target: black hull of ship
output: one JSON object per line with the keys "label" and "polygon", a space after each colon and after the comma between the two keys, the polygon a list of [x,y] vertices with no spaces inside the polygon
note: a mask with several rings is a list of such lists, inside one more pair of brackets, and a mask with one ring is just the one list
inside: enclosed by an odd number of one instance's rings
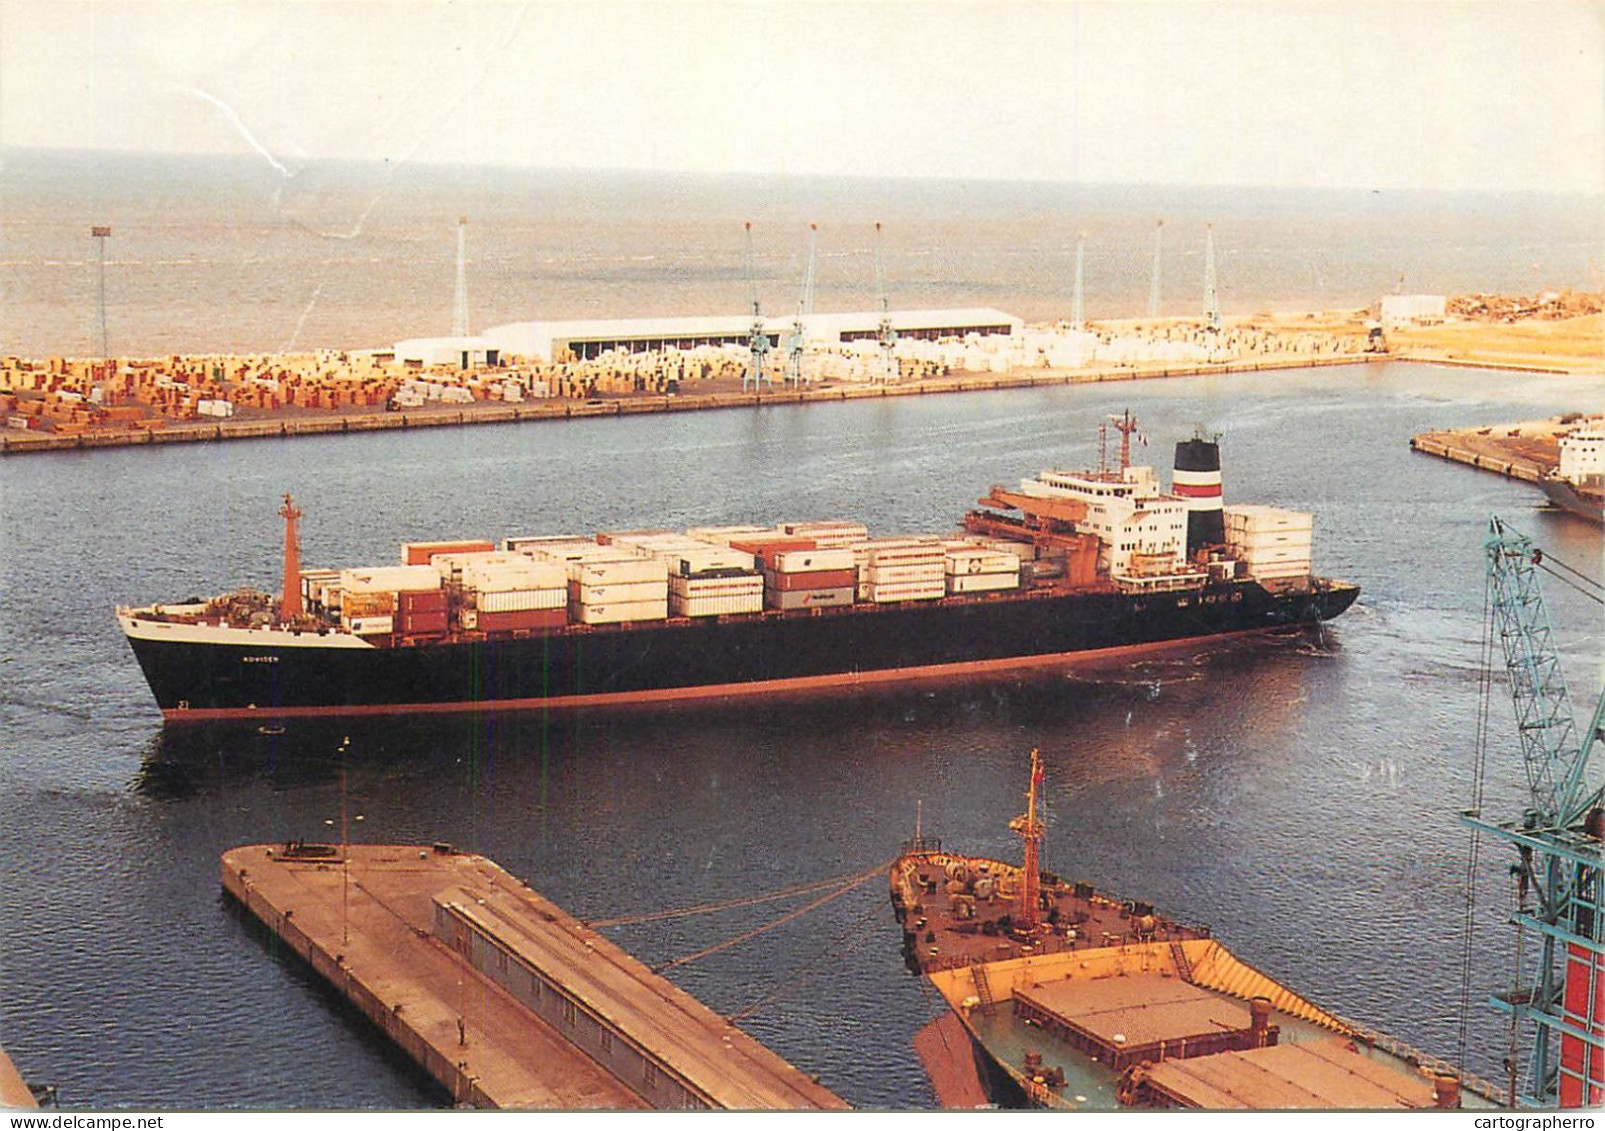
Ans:
{"label": "black hull of ship", "polygon": [[1322,582],[1308,592],[1272,593],[1252,582],[1236,582],[1191,592],[1132,595],[1113,592],[1029,593],[915,603],[558,630],[521,636],[372,648],[298,647],[129,639],[165,717],[171,721],[596,707],[805,692],[855,686],[978,678],[1146,653],[1238,634],[1285,630],[1340,615],[1359,595],[1354,586]]}

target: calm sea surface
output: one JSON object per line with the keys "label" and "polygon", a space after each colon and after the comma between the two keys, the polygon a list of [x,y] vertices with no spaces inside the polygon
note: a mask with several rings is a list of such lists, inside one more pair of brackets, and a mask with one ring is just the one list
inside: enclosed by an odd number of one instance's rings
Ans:
{"label": "calm sea surface", "polygon": [[[217,856],[236,843],[327,837],[343,796],[336,747],[350,738],[345,791],[366,840],[451,842],[489,856],[583,918],[723,901],[873,867],[894,855],[922,804],[924,829],[956,847],[1010,858],[1030,747],[1044,751],[1051,800],[1047,866],[1212,926],[1240,956],[1336,1011],[1450,1057],[1460,1036],[1466,843],[1454,814],[1468,802],[1479,685],[1482,532],[1490,512],[1508,516],[1555,556],[1599,574],[1600,530],[1538,509],[1535,489],[1411,454],[1408,437],[1427,428],[1536,418],[1605,402],[1601,381],[1383,365],[1145,383],[629,419],[34,456],[2,462],[4,600],[0,602],[0,821],[0,1039],[30,1079],[57,1084],[68,1106],[394,1108],[438,1106],[442,1095],[220,897]],[[1320,572],[1361,583],[1362,601],[1317,640],[1232,645],[1087,675],[777,706],[486,720],[319,723],[268,736],[237,727],[165,729],[112,616],[113,605],[275,583],[283,491],[298,498],[308,565],[387,563],[400,540],[856,516],[883,534],[947,529],[987,484],[1095,461],[1096,422],[1129,406],[1141,419],[1156,465],[1199,425],[1222,435],[1227,497],[1314,511]],[[302,328],[302,344],[353,344],[450,326],[451,217],[467,209],[446,192],[382,195],[358,238],[319,234],[320,262],[243,174],[232,214],[216,192],[160,238],[213,226],[227,250],[189,245],[209,267],[125,266],[128,335],[161,349],[285,345],[295,318],[261,299],[268,274],[303,313],[309,278],[327,283]],[[904,967],[881,880],[759,938],[673,972],[680,984],[751,1031],[857,1105],[916,1108],[934,1103],[908,1042],[934,1004]],[[742,214],[742,183],[711,182],[647,193],[657,221],[625,206],[634,190],[604,178],[594,196],[506,197],[468,185],[511,217],[534,201],[569,220],[529,219],[517,272],[563,314],[676,313],[681,270],[700,297],[740,286],[740,251],[711,218]],[[133,258],[138,226],[89,207],[160,189],[126,171],[126,192],[71,179],[58,201],[3,215],[8,351],[49,352],[44,339],[86,333],[49,293],[45,229],[68,226],[82,276],[88,222],[114,223],[116,255]],[[1481,1002],[1510,977],[1503,857],[1488,849],[1477,888],[1469,1066],[1492,1076],[1505,1052],[1502,1024]],[[1041,281],[998,287],[1033,257],[962,242],[947,259],[932,236],[926,305],[985,303],[1029,315],[1057,300]],[[752,928],[777,907],[616,929],[610,935],[648,963],[672,959]],[[1600,607],[1554,585],[1549,600],[1579,714],[1600,692]],[[1523,806],[1510,708],[1496,686],[1487,811],[1513,815]],[[937,233],[966,231],[966,195],[904,203]],[[397,295],[423,244],[440,272],[438,309]],[[601,308],[570,245],[615,250],[594,288],[634,304]],[[1138,241],[1151,237],[1152,202],[1099,204]],[[1443,278],[1491,288],[1505,281],[1409,244]],[[405,202],[414,244],[386,250],[372,225]],[[1016,187],[1020,239],[1052,208]],[[481,284],[476,301],[510,319],[527,308]],[[759,205],[786,216],[803,208],[771,185]],[[679,255],[685,266],[627,267],[631,255]],[[434,207],[445,239],[415,221]],[[976,227],[1003,223],[994,198]],[[1545,256],[1573,255],[1544,234]],[[375,315],[386,294],[395,329]],[[1386,258],[1368,246],[1347,263]]]}

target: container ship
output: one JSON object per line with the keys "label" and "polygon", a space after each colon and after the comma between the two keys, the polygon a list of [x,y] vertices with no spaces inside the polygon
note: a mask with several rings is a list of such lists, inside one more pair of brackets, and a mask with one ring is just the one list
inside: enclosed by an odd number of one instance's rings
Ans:
{"label": "container ship", "polygon": [[866,525],[844,520],[658,530],[403,545],[397,565],[350,569],[301,569],[297,507],[285,497],[284,588],[279,598],[249,588],[201,602],[118,608],[117,615],[165,718],[169,721],[590,707],[712,699],[1054,671],[1241,634],[1296,630],[1337,617],[1357,599],[1357,586],[1312,576],[1312,516],[1266,506],[1223,506],[1218,443],[1199,437],[1178,443],[1172,490],[1164,493],[1152,468],[1131,465],[1130,446],[1136,423],[1129,413],[1113,421],[1121,433],[1118,464],[1102,455],[1096,471],[1044,471],[1013,488],[993,487],[952,536],[872,537]]}
{"label": "container ship", "polygon": [[928,981],[951,1009],[915,1038],[943,1106],[1024,1106],[1054,1109],[1181,1108],[1214,1110],[1483,1108],[1495,1106],[1499,1096],[1490,1084],[1328,1012],[1234,956],[1205,926],[1174,921],[1146,902],[1116,898],[1042,870],[1038,861],[1045,830],[1038,793],[1045,774],[1037,751],[1033,751],[1026,812],[1009,823],[1024,844],[1022,865],[946,852],[939,841],[916,834],[890,869],[891,898],[909,967]]}
{"label": "container ship", "polygon": [[1595,425],[1577,429],[1559,440],[1559,466],[1539,481],[1553,505],[1597,524],[1605,524],[1605,426]]}

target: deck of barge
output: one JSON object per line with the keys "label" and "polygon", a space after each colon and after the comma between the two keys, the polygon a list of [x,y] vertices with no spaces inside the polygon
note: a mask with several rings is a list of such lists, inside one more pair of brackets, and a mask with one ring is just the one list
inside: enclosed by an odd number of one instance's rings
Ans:
{"label": "deck of barge", "polygon": [[439,847],[366,845],[336,846],[251,845],[232,849],[221,857],[223,887],[448,1090],[457,1103],[479,1107],[569,1109],[720,1108],[763,1110],[846,1107],[828,1089],[483,857]]}

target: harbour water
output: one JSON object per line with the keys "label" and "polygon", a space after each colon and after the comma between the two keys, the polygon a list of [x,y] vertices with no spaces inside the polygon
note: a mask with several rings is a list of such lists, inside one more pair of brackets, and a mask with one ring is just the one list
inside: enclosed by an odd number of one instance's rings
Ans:
{"label": "harbour water", "polygon": [[[494,859],[581,918],[604,918],[734,899],[872,868],[893,856],[916,822],[962,850],[1008,856],[1030,747],[1043,749],[1050,797],[1046,866],[1210,925],[1243,958],[1339,1013],[1451,1058],[1460,1040],[1466,839],[1454,816],[1469,800],[1480,679],[1481,537],[1491,512],[1522,526],[1552,555],[1599,575],[1599,528],[1543,511],[1536,489],[1410,453],[1409,436],[1425,430],[1540,417],[1601,403],[1600,380],[1383,365],[550,424],[46,455],[0,463],[4,519],[0,792],[9,847],[0,857],[0,1041],[31,1080],[59,1085],[66,1106],[370,1108],[435,1107],[445,1099],[220,897],[218,854],[241,842],[336,838],[344,803],[354,839],[451,842]],[[727,709],[302,725],[267,735],[251,728],[164,728],[112,616],[113,605],[276,584],[282,493],[298,499],[308,566],[391,562],[401,540],[857,516],[882,534],[947,529],[984,488],[1049,466],[1095,463],[1097,422],[1129,406],[1151,441],[1137,456],[1160,465],[1196,427],[1221,434],[1227,498],[1314,511],[1319,571],[1360,583],[1362,600],[1320,639],[1235,644],[1081,676]],[[752,940],[671,972],[677,981],[860,1107],[924,1107],[934,1102],[908,1044],[935,1004],[902,966],[883,881],[878,880]],[[377,230],[344,241],[319,228],[320,265],[283,218],[252,247],[286,249],[275,306],[240,248],[206,250],[193,215],[159,231],[214,267],[129,269],[123,332],[157,350],[363,344],[450,326],[450,222],[463,205],[434,198],[448,237],[430,269],[343,257]],[[739,185],[687,191],[683,265],[629,266],[667,236],[604,192],[576,240],[616,252],[589,280],[578,258],[539,272],[548,220],[511,270],[566,315],[705,312],[711,289],[740,288],[738,248],[712,248],[713,217],[742,213]],[[53,269],[17,242],[66,240],[63,216],[139,195],[92,182],[5,221],[6,350],[72,353],[90,340],[75,311],[85,267]],[[1509,980],[1506,861],[1486,850],[1479,878],[1470,993],[1469,1068],[1499,1080],[1506,1032],[1482,1000]],[[1014,272],[1019,260],[961,243],[962,257],[928,256],[922,305],[1048,306],[1047,283]],[[611,936],[650,964],[698,951],[795,908],[796,902],[614,929]],[[1600,693],[1600,606],[1554,584],[1549,599],[1578,713]],[[1506,698],[1495,683],[1486,811],[1519,813],[1521,770]],[[1425,273],[1490,289],[1526,278],[1447,244]],[[1146,292],[1147,202],[1117,215],[1143,244],[1131,272]],[[250,240],[250,227],[213,200],[216,241]],[[518,297],[483,287],[478,308],[523,318]],[[1546,256],[1587,258],[1564,234],[1534,237]],[[1285,253],[1264,294],[1308,269]],[[919,205],[958,232],[948,198]],[[1351,261],[1386,261],[1380,241]],[[232,270],[244,291],[212,288]]]}
{"label": "harbour water", "polygon": [[[58,1084],[69,1105],[335,1107],[428,1106],[441,1098],[219,898],[217,854],[234,843],[335,837],[343,796],[361,840],[449,841],[488,855],[581,917],[606,917],[727,900],[870,868],[894,854],[922,805],[924,831],[974,851],[1007,855],[1028,749],[1044,750],[1050,788],[1049,867],[1210,924],[1240,955],[1333,1009],[1440,1053],[1458,1044],[1465,837],[1454,818],[1469,796],[1479,677],[1480,537],[1488,513],[1509,516],[1564,561],[1598,567],[1598,528],[1537,510],[1535,490],[1410,453],[1409,436],[1428,427],[1546,415],[1574,404],[1580,386],[1564,379],[1383,366],[724,413],[40,457],[6,462],[3,715],[9,745],[0,773],[11,846],[0,863],[1,1039],[31,1078]],[[1315,511],[1319,568],[1363,585],[1362,601],[1318,640],[1235,645],[1078,678],[729,710],[296,726],[280,734],[213,728],[165,730],[110,614],[114,602],[178,598],[238,583],[273,585],[281,492],[298,497],[308,564],[385,562],[401,539],[857,515],[883,533],[944,528],[984,487],[1048,465],[1089,463],[1097,420],[1129,405],[1142,420],[1157,462],[1198,423],[1222,434],[1227,495]],[[902,967],[881,881],[753,940],[673,972],[685,987],[743,1024],[859,1106],[924,1106],[932,1101],[907,1043],[933,1005]],[[1502,860],[1484,859],[1472,997],[1472,1067],[1493,1075],[1503,1053],[1501,1028],[1480,1001],[1509,975]],[[618,941],[651,964],[696,951],[784,912],[782,905],[615,930]],[[1551,602],[1579,711],[1598,689],[1599,607],[1554,588]],[[1518,758],[1507,726],[1490,754],[1489,812],[1520,810]],[[1509,714],[1496,688],[1495,726]]]}

